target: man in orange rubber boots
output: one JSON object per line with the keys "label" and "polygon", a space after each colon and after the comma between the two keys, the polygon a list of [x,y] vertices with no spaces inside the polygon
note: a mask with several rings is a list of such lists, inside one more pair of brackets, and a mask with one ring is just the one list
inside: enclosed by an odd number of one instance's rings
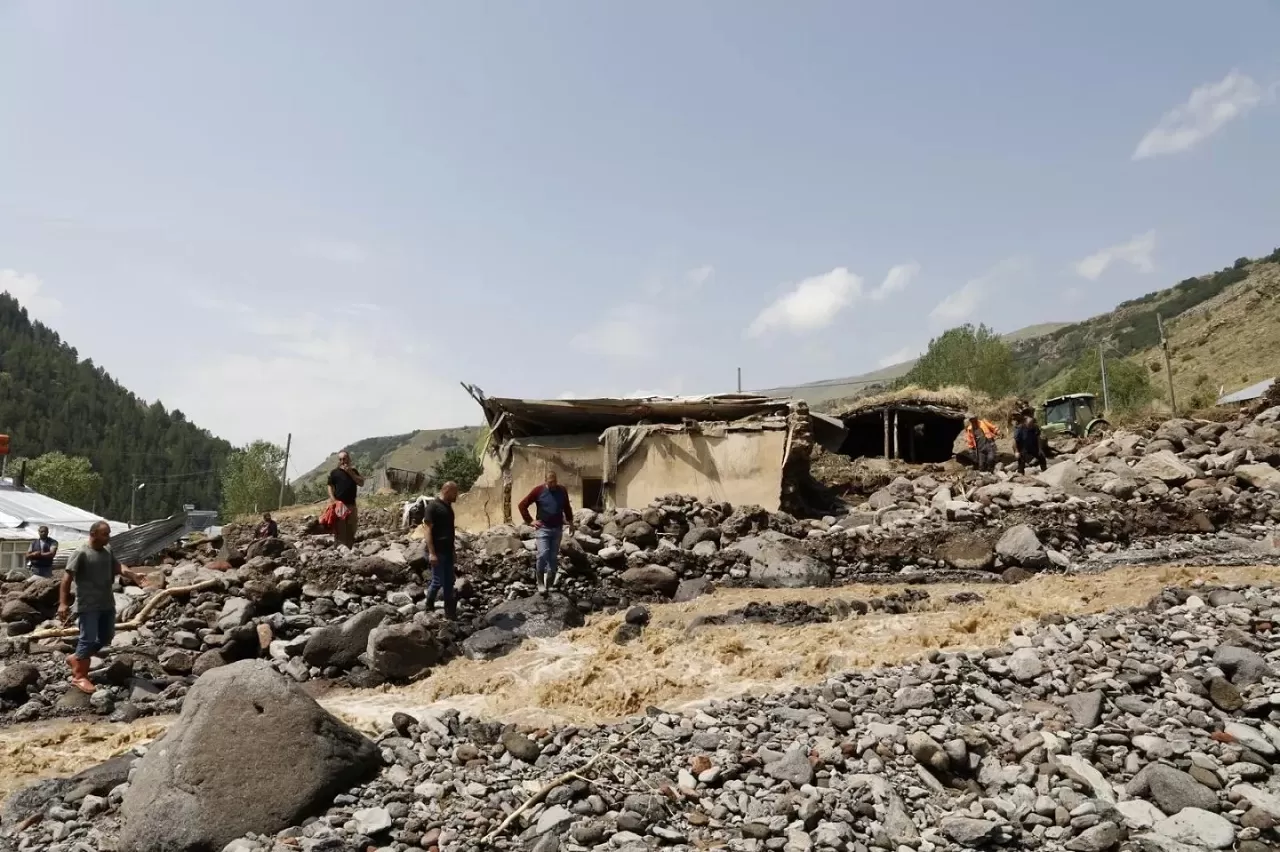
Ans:
{"label": "man in orange rubber boots", "polygon": [[116,575],[122,576],[141,586],[143,581],[141,575],[121,565],[109,548],[110,528],[106,521],[97,521],[89,531],[89,543],[70,557],[60,584],[58,618],[65,622],[69,614],[69,598],[73,580],[75,587],[75,608],[78,622],[79,636],[74,653],[66,658],[72,672],[71,683],[83,692],[91,694],[96,690],[88,676],[91,656],[111,642],[114,636],[116,615],[113,587]]}

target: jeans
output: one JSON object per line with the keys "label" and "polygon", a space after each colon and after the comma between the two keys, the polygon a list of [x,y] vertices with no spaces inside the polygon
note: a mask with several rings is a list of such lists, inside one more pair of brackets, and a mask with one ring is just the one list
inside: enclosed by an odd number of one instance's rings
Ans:
{"label": "jeans", "polygon": [[427,591],[428,601],[433,604],[437,595],[441,594],[447,606],[453,602],[455,595],[455,567],[453,554],[437,551],[438,559],[431,571],[431,578]]}
{"label": "jeans", "polygon": [[53,574],[53,569],[51,565],[47,566],[42,566],[34,564],[30,564],[29,566],[32,577],[52,578]]}
{"label": "jeans", "polygon": [[547,587],[553,586],[556,576],[558,555],[563,531],[562,527],[552,527],[544,526],[536,529],[536,579],[541,579],[545,574]]}
{"label": "jeans", "polygon": [[87,660],[113,640],[115,632],[116,613],[112,610],[95,610],[78,613],[79,635],[74,655],[81,660]]}

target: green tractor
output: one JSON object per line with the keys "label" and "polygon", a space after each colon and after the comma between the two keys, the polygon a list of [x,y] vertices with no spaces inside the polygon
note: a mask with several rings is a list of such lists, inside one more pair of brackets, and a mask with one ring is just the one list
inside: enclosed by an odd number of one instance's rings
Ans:
{"label": "green tractor", "polygon": [[1046,438],[1069,435],[1078,438],[1099,435],[1111,429],[1111,424],[1097,413],[1096,395],[1087,393],[1061,395],[1047,400],[1042,405],[1044,424],[1042,428]]}

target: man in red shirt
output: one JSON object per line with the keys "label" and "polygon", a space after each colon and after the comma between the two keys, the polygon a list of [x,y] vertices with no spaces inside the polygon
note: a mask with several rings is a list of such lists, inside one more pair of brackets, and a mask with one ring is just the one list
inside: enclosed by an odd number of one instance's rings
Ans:
{"label": "man in red shirt", "polygon": [[[573,534],[573,516],[567,490],[558,484],[557,474],[553,471],[547,471],[544,485],[537,486],[517,504],[523,521],[534,526],[536,530],[536,546],[535,585],[544,594],[553,588],[556,575],[558,554],[565,525]],[[537,519],[530,518],[530,505],[536,505]]]}

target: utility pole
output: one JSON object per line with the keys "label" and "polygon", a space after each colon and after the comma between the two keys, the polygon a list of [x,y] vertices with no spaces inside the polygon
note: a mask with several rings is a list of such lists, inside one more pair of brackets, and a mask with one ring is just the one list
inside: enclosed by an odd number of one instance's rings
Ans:
{"label": "utility pole", "polygon": [[291,432],[287,437],[283,467],[281,473],[281,481],[277,506],[277,509],[282,508],[286,488],[287,478],[288,464],[291,447]]}
{"label": "utility pole", "polygon": [[742,392],[742,375],[741,368],[740,365],[737,369],[737,392],[740,393]]}
{"label": "utility pole", "polygon": [[131,477],[131,495],[129,521],[128,524],[131,529],[135,525],[136,496],[138,489],[137,475],[136,474]]}
{"label": "utility pole", "polygon": [[1177,417],[1177,411],[1173,380],[1169,356],[1168,345],[1164,332],[1161,314],[1157,313],[1157,321],[1168,384],[1170,405],[1173,416]]}
{"label": "utility pole", "polygon": [[1104,407],[1103,409],[1104,413],[1109,412],[1110,408],[1109,401],[1109,392],[1106,365],[1103,344],[1099,344],[1098,350],[1100,365]]}

